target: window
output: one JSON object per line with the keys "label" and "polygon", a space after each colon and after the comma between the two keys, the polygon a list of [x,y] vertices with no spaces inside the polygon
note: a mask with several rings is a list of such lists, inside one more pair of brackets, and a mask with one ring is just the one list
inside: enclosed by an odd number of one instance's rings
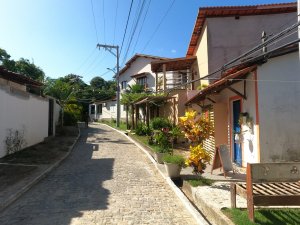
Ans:
{"label": "window", "polygon": [[127,88],[127,81],[122,81],[121,84],[121,89],[123,90]]}
{"label": "window", "polygon": [[144,86],[147,84],[147,77],[145,76],[143,77],[137,78],[137,84]]}
{"label": "window", "polygon": [[95,105],[91,105],[90,111],[91,109],[91,114],[94,115],[95,113]]}
{"label": "window", "polygon": [[97,114],[102,114],[102,104],[98,104],[97,107]]}

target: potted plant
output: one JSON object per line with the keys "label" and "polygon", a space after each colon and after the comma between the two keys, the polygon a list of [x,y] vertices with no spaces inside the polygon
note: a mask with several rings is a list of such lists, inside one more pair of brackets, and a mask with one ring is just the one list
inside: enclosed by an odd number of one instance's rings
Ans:
{"label": "potted plant", "polygon": [[154,158],[157,162],[161,164],[163,163],[162,159],[165,154],[170,153],[171,146],[170,141],[168,130],[163,128],[162,130],[154,134],[153,139],[154,139],[154,143],[156,143],[156,148],[154,148]]}
{"label": "potted plant", "polygon": [[163,158],[163,159],[167,174],[170,178],[176,178],[180,177],[180,172],[183,166],[184,168],[185,164],[185,159],[184,157],[180,155],[176,155],[166,154]]}

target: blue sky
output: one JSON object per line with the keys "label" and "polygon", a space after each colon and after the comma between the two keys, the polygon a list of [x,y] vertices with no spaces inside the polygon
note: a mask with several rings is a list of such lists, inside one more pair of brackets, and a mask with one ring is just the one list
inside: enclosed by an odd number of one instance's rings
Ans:
{"label": "blue sky", "polygon": [[[0,25],[1,29],[0,42],[0,48],[5,49],[16,61],[21,57],[27,58],[43,69],[47,76],[55,78],[73,73],[83,76],[83,80],[87,83],[94,77],[102,75],[105,80],[112,79],[113,72],[106,73],[108,68],[113,68],[117,60],[107,51],[95,49],[97,43],[121,46],[131,0],[0,0]],[[136,53],[140,53],[168,57],[181,57],[185,56],[199,7],[229,5],[248,5],[289,2],[285,0],[202,0],[177,0],[172,4],[173,0],[146,0],[140,19],[127,54],[127,59],[125,57],[130,35],[133,30],[133,23],[137,15],[138,9],[143,0],[134,0],[130,19],[120,59],[122,65]],[[148,11],[142,27],[141,25],[146,11]]]}

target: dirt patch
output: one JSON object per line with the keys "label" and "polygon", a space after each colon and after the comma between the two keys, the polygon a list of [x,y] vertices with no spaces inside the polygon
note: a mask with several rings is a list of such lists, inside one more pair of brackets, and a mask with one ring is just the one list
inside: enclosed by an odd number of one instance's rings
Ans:
{"label": "dirt patch", "polygon": [[0,192],[4,191],[7,188],[22,180],[23,178],[32,174],[37,167],[35,166],[28,166],[16,165],[12,165],[0,164]]}

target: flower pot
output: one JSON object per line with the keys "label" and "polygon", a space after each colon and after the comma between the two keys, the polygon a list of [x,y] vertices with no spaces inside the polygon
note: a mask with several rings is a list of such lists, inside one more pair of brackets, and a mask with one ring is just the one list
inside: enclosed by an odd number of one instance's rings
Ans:
{"label": "flower pot", "polygon": [[165,162],[164,164],[166,169],[167,175],[168,176],[171,178],[176,178],[180,177],[181,166],[180,166],[176,164],[171,163],[167,163]]}
{"label": "flower pot", "polygon": [[167,153],[163,153],[155,152],[154,155],[154,159],[155,159],[157,163],[162,164],[163,164],[163,159],[162,161],[163,156]]}

